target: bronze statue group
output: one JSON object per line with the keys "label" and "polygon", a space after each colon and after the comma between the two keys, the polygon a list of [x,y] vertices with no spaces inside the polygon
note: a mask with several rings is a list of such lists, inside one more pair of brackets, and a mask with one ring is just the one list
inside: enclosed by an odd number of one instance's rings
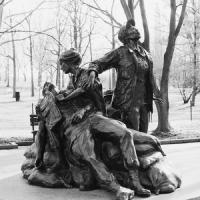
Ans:
{"label": "bronze statue group", "polygon": [[[32,184],[50,187],[77,187],[81,190],[91,190],[96,188],[100,188],[115,192],[116,199],[125,200],[129,200],[133,199],[135,194],[144,197],[149,197],[151,192],[160,193],[167,193],[172,192],[181,185],[181,181],[178,175],[166,162],[165,155],[157,138],[147,134],[149,119],[149,113],[153,111],[152,107],[153,95],[153,66],[151,56],[143,47],[139,45],[140,33],[135,27],[134,20],[129,20],[126,25],[121,27],[118,36],[123,45],[107,54],[101,58],[90,63],[87,69],[80,67],[82,60],[80,54],[73,49],[68,50],[62,53],[59,60],[63,72],[71,74],[71,85],[64,91],[56,91],[55,87],[52,83],[46,82],[43,88],[43,99],[40,100],[36,108],[37,113],[40,120],[39,127],[35,142],[25,153],[26,160],[22,166],[23,176]],[[112,101],[110,102],[112,109],[119,113],[115,119],[111,118],[103,97],[102,85],[98,77],[99,74],[111,68],[115,68],[117,73],[117,80],[115,89],[113,93]]]}

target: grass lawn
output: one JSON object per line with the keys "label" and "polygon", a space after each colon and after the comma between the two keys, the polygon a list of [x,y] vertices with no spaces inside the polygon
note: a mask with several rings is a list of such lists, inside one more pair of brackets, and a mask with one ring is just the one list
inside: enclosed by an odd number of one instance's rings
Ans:
{"label": "grass lawn", "polygon": [[[171,125],[174,129],[174,132],[178,135],[173,137],[176,138],[193,138],[200,137],[200,95],[196,95],[196,103],[195,107],[192,108],[192,121],[191,118],[190,103],[186,104],[183,104],[182,98],[177,88],[170,88],[169,91],[169,100],[170,104],[169,109],[169,120]],[[152,122],[150,122],[149,126],[149,130],[150,132],[156,128],[157,126],[157,111],[155,107],[154,108],[154,112],[152,116]]]}
{"label": "grass lawn", "polygon": [[15,101],[15,98],[12,98],[12,89],[10,88],[6,88],[1,86],[0,89],[0,138],[3,137],[19,137],[17,136],[24,137],[32,137],[31,133],[31,129],[29,117],[32,111],[32,103],[36,104],[38,97],[38,96],[34,97],[30,97],[30,91],[25,89],[18,90],[20,91],[20,101],[18,102]]}
{"label": "grass lawn", "polygon": [[[30,89],[21,88],[17,90],[20,92],[20,101],[16,102],[14,98],[12,98],[12,89],[0,86],[0,138],[5,138],[16,137],[27,138],[25,137],[32,138],[29,117],[32,111],[32,103],[36,104],[39,97],[38,92],[36,92],[36,97],[30,97]],[[175,138],[187,138],[200,137],[200,95],[197,96],[196,101],[196,105],[193,109],[193,118],[191,122],[190,117],[190,109],[189,104],[184,105],[182,101],[181,97],[177,89],[170,88],[169,92],[170,106],[170,117],[169,115],[171,125],[178,134]],[[157,115],[156,108],[154,108],[154,112],[152,116],[152,121],[149,125],[149,132],[155,129],[157,125]]]}

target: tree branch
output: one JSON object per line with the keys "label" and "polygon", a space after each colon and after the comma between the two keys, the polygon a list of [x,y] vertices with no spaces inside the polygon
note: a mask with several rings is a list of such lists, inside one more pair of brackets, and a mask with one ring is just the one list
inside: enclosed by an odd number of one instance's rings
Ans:
{"label": "tree branch", "polygon": [[142,0],[140,0],[140,8],[142,19],[143,24],[144,36],[144,40],[143,45],[146,50],[149,51],[150,49],[149,45],[150,41],[149,32],[148,25],[147,21],[145,8],[144,3],[144,1]]}
{"label": "tree branch", "polygon": [[43,1],[32,10],[31,10],[29,14],[22,19],[22,20],[11,27],[6,30],[0,33],[2,33],[3,34],[15,28],[21,24],[30,16],[45,2],[45,0]]}
{"label": "tree branch", "polygon": [[120,27],[123,25],[117,21],[110,13],[106,10],[101,9],[100,7],[95,0],[94,0],[94,4],[95,3],[97,7],[96,7],[84,2],[84,1],[81,0],[82,4],[83,4],[91,8],[100,12],[104,15],[110,18],[111,19]]}
{"label": "tree branch", "polygon": [[180,17],[178,23],[178,24],[175,31],[175,35],[177,38],[178,33],[179,35],[180,29],[183,23],[184,17],[185,12],[187,3],[188,0],[184,0],[182,8]]}
{"label": "tree branch", "polygon": [[[111,26],[112,26],[111,22],[107,21],[97,13],[93,11],[103,22]],[[119,26],[113,25],[115,28],[120,28],[122,25]]]}
{"label": "tree branch", "polygon": [[170,4],[171,8],[170,23],[170,33],[174,34],[175,28],[176,14],[176,0],[169,0],[172,2]]}
{"label": "tree branch", "polygon": [[[35,36],[39,34],[41,35],[45,35],[51,38],[57,42],[57,44],[63,46],[55,37],[47,33],[44,32],[52,29],[56,27],[52,27],[52,28],[47,29],[42,32],[43,31],[31,31],[27,30],[29,31],[24,30],[20,30],[8,31],[7,33],[17,32],[30,33],[36,33],[33,35],[31,35],[31,37]],[[19,39],[15,39],[15,41],[21,41],[29,38],[30,36],[27,37]],[[0,43],[0,47],[1,46],[7,43],[12,42],[10,41],[5,41],[7,42]]]}
{"label": "tree branch", "polygon": [[134,0],[128,0],[128,6],[133,19],[134,19]]}
{"label": "tree branch", "polygon": [[89,46],[90,42],[90,37],[89,36],[91,35],[94,28],[94,27],[93,25],[88,35],[88,44],[87,44],[85,49],[82,55],[83,58]]}
{"label": "tree branch", "polygon": [[58,56],[59,55],[57,51],[56,50],[52,50],[47,48],[44,49],[48,51],[52,54]]}
{"label": "tree branch", "polygon": [[3,4],[5,0],[1,0],[0,5],[4,5]]}
{"label": "tree branch", "polygon": [[135,4],[133,9],[136,9],[137,5],[138,5],[140,0],[138,0]]}
{"label": "tree branch", "polygon": [[124,10],[127,20],[132,19],[132,15],[128,6],[125,0],[120,0],[122,6]]}

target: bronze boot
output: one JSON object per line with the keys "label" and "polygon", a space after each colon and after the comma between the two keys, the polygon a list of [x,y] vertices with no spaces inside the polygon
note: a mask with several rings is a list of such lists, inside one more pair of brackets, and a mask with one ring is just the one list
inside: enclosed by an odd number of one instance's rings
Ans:
{"label": "bronze boot", "polygon": [[130,188],[134,190],[136,195],[142,197],[147,197],[151,196],[151,194],[150,190],[145,189],[141,184],[139,178],[139,174],[138,169],[134,169],[136,170],[132,170],[128,173],[130,173],[130,180],[131,178]]}

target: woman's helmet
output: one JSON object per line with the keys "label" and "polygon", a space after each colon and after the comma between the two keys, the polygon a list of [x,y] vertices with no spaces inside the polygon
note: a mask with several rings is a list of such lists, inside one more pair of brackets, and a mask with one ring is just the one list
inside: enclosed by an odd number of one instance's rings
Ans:
{"label": "woman's helmet", "polygon": [[80,55],[75,49],[71,48],[72,49],[67,50],[61,54],[59,60],[59,61],[61,65],[64,61],[64,63],[73,64],[77,65],[81,63],[82,59]]}
{"label": "woman's helmet", "polygon": [[118,39],[124,44],[129,43],[127,42],[131,39],[139,39],[140,37],[140,35],[138,31],[135,27],[135,23],[134,19],[131,19],[127,21],[126,25],[121,27],[118,33]]}

